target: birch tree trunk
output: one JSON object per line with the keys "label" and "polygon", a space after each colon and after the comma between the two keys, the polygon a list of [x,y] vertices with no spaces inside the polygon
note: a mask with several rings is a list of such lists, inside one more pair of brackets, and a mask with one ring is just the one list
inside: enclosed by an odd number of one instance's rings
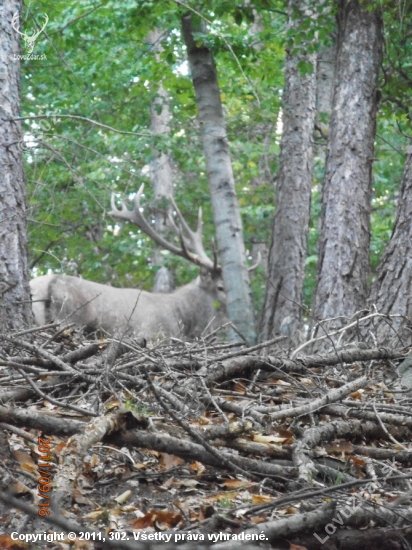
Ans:
{"label": "birch tree trunk", "polygon": [[22,8],[21,1],[5,0],[0,5],[0,176],[0,330],[20,329],[32,324],[32,317],[28,279],[25,188],[22,151],[22,141],[23,137],[20,123],[10,120],[20,115],[20,62],[17,57],[20,53],[20,37],[11,24],[14,13]]}
{"label": "birch tree trunk", "polygon": [[[337,21],[338,26],[336,78],[323,196],[319,250],[317,287],[314,298],[314,316],[320,320],[340,316],[350,317],[366,304],[369,263],[371,192],[371,174],[374,150],[377,103],[377,82],[382,54],[382,21],[378,11],[366,11],[358,0],[340,0]],[[343,319],[334,321],[334,327],[343,324]]]}
{"label": "birch tree trunk", "polygon": [[[285,73],[285,86],[283,100],[283,130],[282,134],[279,169],[276,186],[276,207],[272,233],[272,242],[269,254],[267,285],[259,338],[263,341],[268,340],[278,333],[291,337],[297,330],[301,317],[301,307],[310,213],[313,155],[313,136],[315,115],[316,87],[316,54],[307,54],[303,52],[293,56],[288,52],[286,56]],[[312,63],[313,69],[310,74],[302,75],[298,65],[303,61]],[[300,0],[290,0],[289,5],[289,12],[298,9],[301,4]],[[290,20],[289,26],[297,26],[298,20]]]}
{"label": "birch tree trunk", "polygon": [[214,218],[219,256],[221,260],[224,283],[227,299],[228,316],[239,332],[250,345],[256,341],[256,335],[248,272],[246,262],[242,224],[236,194],[228,141],[221,102],[216,69],[212,53],[206,45],[194,39],[193,32],[203,32],[199,17],[195,19],[200,23],[195,27],[193,17],[189,14],[182,17],[182,27],[184,39],[188,52],[188,56],[202,131],[203,144]]}
{"label": "birch tree trunk", "polygon": [[[156,203],[155,209],[153,213],[155,230],[160,234],[164,236],[168,229],[168,218],[170,210],[170,205],[166,205],[164,199],[174,196],[173,173],[170,152],[160,149],[152,148],[153,157],[150,163],[150,177]],[[168,95],[161,82],[157,89],[157,94],[151,105],[151,119],[150,128],[153,135],[166,137],[170,136],[170,124],[171,118]],[[164,265],[163,257],[159,247],[155,247],[152,257],[152,265],[161,267],[156,274],[153,292],[171,292],[174,288],[174,279],[172,274]],[[156,53],[157,58],[161,48],[162,31],[158,27],[148,33],[148,42]]]}
{"label": "birch tree trunk", "polygon": [[383,255],[372,286],[369,300],[371,305],[374,305],[379,313],[403,315],[391,321],[386,320],[380,323],[374,332],[380,344],[392,340],[399,346],[399,339],[406,337],[404,345],[409,344],[412,325],[412,196],[412,146],[409,149],[405,164],[395,223],[390,240]]}

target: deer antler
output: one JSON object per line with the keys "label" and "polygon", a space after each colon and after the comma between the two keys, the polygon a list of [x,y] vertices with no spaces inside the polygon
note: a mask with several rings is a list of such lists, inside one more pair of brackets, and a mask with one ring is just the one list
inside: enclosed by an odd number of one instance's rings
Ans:
{"label": "deer antler", "polygon": [[111,198],[111,210],[108,214],[116,218],[126,220],[138,227],[155,242],[163,248],[175,254],[188,260],[196,265],[206,268],[209,271],[215,271],[220,270],[220,266],[216,265],[207,255],[204,249],[202,241],[202,233],[203,225],[201,208],[199,207],[198,222],[196,231],[191,230],[173,199],[171,201],[176,213],[182,227],[178,227],[172,217],[169,218],[173,228],[179,238],[180,244],[180,248],[174,244],[169,242],[156,232],[152,226],[144,217],[141,211],[140,199],[144,189],[143,183],[134,198],[134,207],[130,211],[122,200],[120,210],[115,204],[114,194]]}

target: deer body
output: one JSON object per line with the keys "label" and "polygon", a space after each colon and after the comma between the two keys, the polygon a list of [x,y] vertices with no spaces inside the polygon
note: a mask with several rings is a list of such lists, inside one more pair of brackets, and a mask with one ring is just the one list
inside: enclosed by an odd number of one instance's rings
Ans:
{"label": "deer body", "polygon": [[144,189],[142,184],[134,199],[134,207],[130,211],[123,202],[120,209],[116,207],[113,196],[111,215],[116,218],[134,224],[160,246],[200,267],[200,277],[170,293],[150,293],[142,290],[127,288],[117,288],[67,275],[46,275],[33,279],[30,283],[35,321],[38,326],[53,321],[63,321],[72,322],[89,332],[102,331],[110,335],[120,334],[125,332],[149,339],[162,335],[191,338],[199,336],[208,328],[212,330],[222,324],[225,319],[225,296],[220,266],[209,258],[202,245],[202,217],[200,208],[196,232],[190,229],[172,198],[171,200],[181,227],[178,227],[172,217],[169,220],[179,239],[180,246],[165,240],[143,216],[140,201]]}
{"label": "deer body", "polygon": [[67,275],[46,275],[33,279],[30,283],[35,321],[38,326],[53,321],[73,322],[88,332],[100,331],[112,335],[126,332],[150,339],[159,336],[193,338],[199,336],[208,328],[215,328],[223,322],[225,298],[222,281],[219,277],[203,271],[199,277],[169,294],[161,293],[153,293],[131,288],[117,288]]}

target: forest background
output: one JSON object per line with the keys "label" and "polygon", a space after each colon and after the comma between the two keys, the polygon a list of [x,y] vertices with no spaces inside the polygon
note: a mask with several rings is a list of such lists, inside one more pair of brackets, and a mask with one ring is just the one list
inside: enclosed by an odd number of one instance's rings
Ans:
{"label": "forest background", "polygon": [[[203,207],[205,242],[212,249],[214,227],[197,108],[181,27],[181,17],[187,12],[208,26],[208,34],[194,34],[199,46],[204,45],[214,54],[247,253],[252,264],[261,253],[264,261],[251,280],[255,316],[259,319],[264,304],[267,273],[265,262],[271,242],[282,133],[284,129],[285,60],[293,58],[301,79],[317,77],[317,109],[312,136],[311,203],[302,305],[309,309],[316,286],[320,214],[334,87],[341,75],[336,74],[336,15],[345,2],[294,2],[260,1],[241,4],[207,1],[201,5],[181,2],[40,2],[26,6],[21,28],[41,28],[43,14],[48,14],[48,23],[35,42],[36,59],[22,61],[22,118],[26,164],[30,263],[32,273],[63,272],[118,286],[153,287],[156,272],[162,264],[171,269],[180,285],[196,277],[197,269],[169,253],[157,253],[150,239],[136,228],[121,229],[107,214],[110,194],[128,198],[146,181],[146,217],[165,208],[165,201],[152,191],[154,163],[163,155],[167,155],[175,198],[190,225],[195,226],[199,205]],[[360,9],[370,13],[380,12],[383,19],[382,60],[378,79],[376,136],[374,140],[369,283],[391,236],[410,139],[412,13],[406,2],[360,2]],[[156,115],[162,115],[168,109],[166,125],[160,132],[153,127]],[[326,106],[319,94],[326,85]],[[307,310],[300,308],[307,321]]]}

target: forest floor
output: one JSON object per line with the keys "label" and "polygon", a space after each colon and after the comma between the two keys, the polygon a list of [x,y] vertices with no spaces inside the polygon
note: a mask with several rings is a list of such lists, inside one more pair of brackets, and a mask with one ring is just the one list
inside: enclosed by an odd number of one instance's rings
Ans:
{"label": "forest floor", "polygon": [[140,347],[135,340],[88,341],[74,329],[51,327],[0,337],[0,549],[165,549],[169,548],[235,550],[254,548],[367,550],[412,548],[412,396],[397,375],[397,367],[409,350],[403,346],[391,349],[354,343],[307,355],[307,349],[285,351],[281,339],[250,348],[204,340],[190,343],[177,340],[150,348]]}

